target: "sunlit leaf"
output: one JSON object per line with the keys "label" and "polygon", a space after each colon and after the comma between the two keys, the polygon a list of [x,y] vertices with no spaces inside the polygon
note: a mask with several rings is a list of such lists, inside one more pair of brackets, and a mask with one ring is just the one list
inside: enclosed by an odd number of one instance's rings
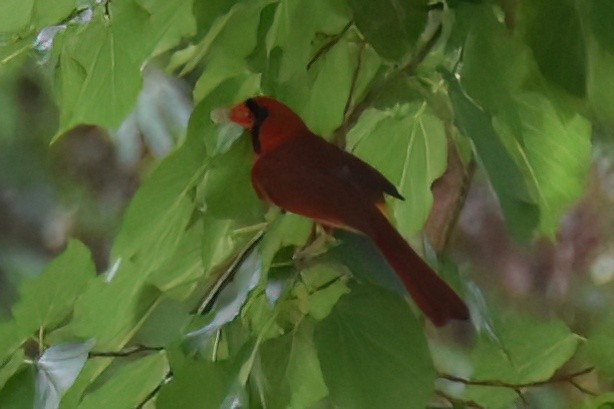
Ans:
{"label": "sunlit leaf", "polygon": [[514,107],[521,120],[520,134],[514,134],[514,130],[509,128],[504,119],[500,122],[498,117],[495,118],[495,128],[504,136],[509,151],[513,154],[525,174],[525,178],[534,191],[536,201],[540,208],[539,230],[552,238],[558,229],[561,216],[584,191],[585,179],[590,161],[591,147],[591,125],[586,119],[577,114],[567,119],[563,113],[557,111],[555,107],[548,99],[537,93],[524,93],[514,96]]}
{"label": "sunlit leaf", "polygon": [[420,230],[429,214],[433,200],[430,185],[445,172],[447,161],[447,149],[444,125],[434,114],[426,103],[413,103],[391,111],[367,111],[348,135],[348,145],[355,154],[373,166],[381,172],[398,187],[400,192],[406,199],[405,201],[394,200],[392,206],[397,226],[404,236],[410,236]]}
{"label": "sunlit leaf", "polygon": [[5,33],[18,32],[26,28],[31,18],[32,9],[35,3],[35,0],[28,0],[16,2],[9,0],[0,0],[0,8],[2,11],[0,14],[0,33]]}
{"label": "sunlit leaf", "polygon": [[32,331],[40,327],[51,329],[65,319],[72,310],[76,299],[95,275],[95,268],[88,249],[78,241],[71,241],[65,252],[51,263],[40,276],[31,278],[22,284],[20,292],[20,300],[13,308],[13,314],[19,325]]}
{"label": "sunlit leaf", "polygon": [[575,334],[563,323],[559,321],[544,322],[512,313],[505,313],[495,324],[495,330],[499,340],[494,340],[486,335],[482,335],[476,348],[472,353],[473,361],[475,365],[475,379],[497,379],[513,383],[525,383],[548,379],[573,355],[579,345],[579,337]]}
{"label": "sunlit leaf", "polygon": [[107,23],[102,13],[95,13],[93,20],[84,27],[70,27],[62,36],[63,40],[59,57],[59,68],[56,75],[58,81],[60,113],[60,133],[65,131],[81,123],[94,124],[112,128],[117,126],[132,109],[141,86],[140,70],[144,61],[159,49],[165,49],[174,44],[183,36],[192,33],[194,29],[194,21],[191,12],[191,1],[169,2],[157,0],[150,2],[130,0],[110,4],[111,23]]}
{"label": "sunlit leaf", "polygon": [[180,237],[187,225],[193,209],[191,202],[187,196],[204,169],[203,163],[205,156],[204,148],[197,138],[188,138],[182,146],[166,158],[153,172],[134,197],[125,214],[123,224],[112,249],[112,258],[137,261],[145,268],[151,268],[157,266],[173,253],[180,241]]}
{"label": "sunlit leaf", "polygon": [[306,244],[313,229],[313,222],[306,218],[290,213],[285,213],[280,215],[268,225],[266,233],[260,246],[263,259],[263,265],[268,269],[277,251],[286,246],[291,246],[300,247]]}
{"label": "sunlit leaf", "polygon": [[222,219],[231,219],[244,221],[246,224],[259,222],[262,211],[262,205],[251,184],[250,172],[254,153],[250,138],[245,137],[233,145],[229,151],[213,158],[205,175],[200,188],[202,192],[204,208],[208,215]]}
{"label": "sunlit leaf", "polygon": [[143,402],[147,395],[159,385],[163,380],[168,370],[168,364],[164,353],[155,353],[128,363],[120,369],[102,386],[91,393],[87,394],[79,406],[79,409],[97,409],[102,407],[125,408],[133,408]]}
{"label": "sunlit leaf", "polygon": [[532,196],[523,174],[511,155],[504,146],[493,127],[491,118],[463,93],[458,82],[450,74],[446,74],[446,79],[450,88],[450,96],[456,115],[456,123],[463,133],[473,141],[479,159],[486,170],[490,181],[498,197],[500,205],[506,218],[507,226],[510,232],[518,238],[528,239],[539,223],[539,210]]}
{"label": "sunlit leaf", "polygon": [[[0,323],[0,362],[4,362],[14,354],[15,352],[26,339],[31,336],[31,332],[34,328],[28,328],[18,324],[15,320],[12,320]],[[30,324],[34,326],[34,323]]]}
{"label": "sunlit leaf", "polygon": [[0,390],[4,387],[8,380],[20,370],[25,364],[24,359],[26,358],[22,349],[19,349],[7,359],[3,360],[0,369]]}

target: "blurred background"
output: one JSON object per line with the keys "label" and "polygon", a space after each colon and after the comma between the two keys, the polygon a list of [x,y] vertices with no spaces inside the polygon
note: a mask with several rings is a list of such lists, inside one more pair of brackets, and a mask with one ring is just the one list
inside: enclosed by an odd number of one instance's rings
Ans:
{"label": "blurred background", "polygon": [[153,67],[145,68],[143,88],[134,111],[114,134],[93,126],[80,126],[51,144],[58,125],[58,115],[50,88],[51,79],[45,77],[43,65],[30,57],[22,61],[0,66],[0,190],[0,320],[7,318],[11,305],[16,299],[19,282],[25,277],[40,273],[47,263],[64,249],[68,239],[77,238],[86,244],[92,252],[98,271],[102,272],[107,268],[110,245],[121,221],[122,213],[143,178],[156,162],[169,152],[180,140],[184,133],[192,106],[189,89],[185,84],[167,76]]}

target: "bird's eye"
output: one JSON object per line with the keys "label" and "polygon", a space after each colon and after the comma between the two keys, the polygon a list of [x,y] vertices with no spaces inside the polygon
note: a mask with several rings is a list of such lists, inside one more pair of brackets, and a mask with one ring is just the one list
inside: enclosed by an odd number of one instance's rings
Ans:
{"label": "bird's eye", "polygon": [[246,100],[245,104],[253,116],[254,126],[259,127],[264,121],[268,116],[268,111],[265,107],[258,104],[255,99],[249,98],[251,99]]}

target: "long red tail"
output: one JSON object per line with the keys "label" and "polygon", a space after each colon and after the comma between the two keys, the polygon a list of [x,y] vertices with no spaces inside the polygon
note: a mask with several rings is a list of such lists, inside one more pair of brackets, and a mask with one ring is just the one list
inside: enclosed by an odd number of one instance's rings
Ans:
{"label": "long red tail", "polygon": [[442,326],[450,319],[463,320],[469,320],[469,312],[465,303],[414,251],[390,223],[381,213],[377,212],[377,216],[373,216],[370,231],[365,232],[374,242],[388,262],[403,282],[405,287],[417,305],[430,320],[437,326]]}

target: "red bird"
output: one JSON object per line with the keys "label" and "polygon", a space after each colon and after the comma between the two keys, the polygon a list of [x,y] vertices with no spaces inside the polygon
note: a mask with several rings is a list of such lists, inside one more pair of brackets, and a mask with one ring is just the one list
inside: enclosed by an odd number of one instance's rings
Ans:
{"label": "red bird", "polygon": [[403,199],[394,185],[375,169],[363,161],[312,133],[297,114],[277,100],[267,97],[254,97],[236,106],[230,112],[230,120],[251,132],[253,147],[257,157],[251,172],[252,184],[259,197],[287,211],[310,218],[323,225],[342,228],[362,233],[370,237],[399,277],[417,305],[435,325],[440,326],[453,319],[468,320],[469,312],[464,302],[410,247],[379,209],[384,205],[384,194]]}

